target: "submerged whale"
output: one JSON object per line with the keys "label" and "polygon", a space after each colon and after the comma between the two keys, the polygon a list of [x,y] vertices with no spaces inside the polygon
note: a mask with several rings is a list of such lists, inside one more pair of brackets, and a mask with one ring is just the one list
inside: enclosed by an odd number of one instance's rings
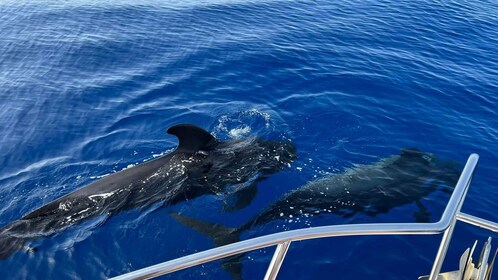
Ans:
{"label": "submerged whale", "polygon": [[296,150],[292,143],[285,141],[269,141],[253,138],[223,142],[217,140],[211,134],[196,126],[188,124],[181,124],[168,128],[167,133],[177,136],[179,141],[178,146],[174,151],[154,160],[121,171],[105,177],[51,202],[0,228],[0,259],[5,259],[18,250],[24,248],[26,242],[44,236],[48,236],[60,230],[99,215],[112,215],[124,210],[161,202],[170,205],[208,194],[233,193],[235,198],[233,208],[240,208],[248,204],[255,194],[255,184],[266,176],[290,165],[296,158]]}
{"label": "submerged whale", "polygon": [[[361,213],[373,217],[379,214],[388,212],[393,208],[415,202],[422,209],[416,215],[416,220],[420,222],[428,220],[427,211],[420,202],[422,198],[439,189],[445,192],[451,191],[452,187],[456,184],[459,174],[454,162],[438,160],[433,154],[411,148],[402,150],[400,154],[388,157],[371,164],[358,165],[339,174],[331,174],[323,178],[310,182],[299,188],[286,194],[244,224],[237,228],[228,228],[222,225],[209,223],[175,213],[170,215],[184,225],[192,228],[212,238],[217,247],[238,241],[242,233],[252,228],[278,220],[307,219],[312,216],[328,214],[332,214],[348,217]],[[225,259],[222,263],[223,267],[236,279],[241,279],[240,255]]]}

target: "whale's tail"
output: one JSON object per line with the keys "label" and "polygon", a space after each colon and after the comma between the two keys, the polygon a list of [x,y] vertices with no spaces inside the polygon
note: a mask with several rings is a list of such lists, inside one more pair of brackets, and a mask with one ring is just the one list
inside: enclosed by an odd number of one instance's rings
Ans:
{"label": "whale's tail", "polygon": [[[240,228],[229,228],[222,225],[199,220],[191,217],[183,216],[177,213],[172,212],[170,215],[182,224],[195,230],[213,239],[214,243],[217,247],[233,243],[240,241]],[[230,257],[224,258],[221,262],[222,267],[236,280],[242,280],[242,268],[241,259],[244,254],[239,254]]]}

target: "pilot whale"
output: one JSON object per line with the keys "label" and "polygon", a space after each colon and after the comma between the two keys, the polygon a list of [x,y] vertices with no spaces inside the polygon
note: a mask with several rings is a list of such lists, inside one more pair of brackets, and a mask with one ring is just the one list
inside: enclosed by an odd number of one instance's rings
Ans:
{"label": "pilot whale", "polygon": [[[241,233],[258,226],[271,223],[280,220],[294,221],[308,219],[312,216],[332,214],[348,217],[362,213],[374,217],[379,214],[388,212],[393,208],[415,202],[422,210],[416,216],[416,221],[427,221],[427,212],[419,201],[424,197],[439,189],[445,192],[451,191],[452,187],[456,184],[459,174],[454,162],[438,160],[433,154],[411,148],[402,150],[400,154],[388,157],[371,164],[358,165],[339,174],[330,174],[322,178],[308,183],[301,187],[286,194],[244,224],[237,228],[228,228],[222,225],[202,221],[175,213],[170,215],[184,225],[192,228],[212,238],[216,246],[220,246],[239,241]],[[223,267],[236,279],[241,279],[240,255],[225,259],[222,263]]]}
{"label": "pilot whale", "polygon": [[178,138],[178,146],[174,151],[161,157],[107,176],[55,200],[8,224],[0,229],[0,259],[5,259],[18,250],[24,248],[26,242],[44,236],[48,236],[60,230],[99,215],[113,215],[123,210],[150,205],[161,201],[167,206],[208,194],[216,194],[232,192],[235,198],[234,208],[240,208],[248,204],[255,194],[255,184],[266,176],[290,165],[296,158],[296,149],[290,141],[267,141],[255,138],[222,142],[214,138],[211,134],[199,127],[189,124],[180,124],[170,127],[166,132]]}

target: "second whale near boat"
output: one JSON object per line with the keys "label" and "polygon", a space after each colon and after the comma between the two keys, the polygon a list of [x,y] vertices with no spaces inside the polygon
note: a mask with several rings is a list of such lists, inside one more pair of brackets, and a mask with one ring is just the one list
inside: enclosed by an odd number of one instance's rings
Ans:
{"label": "second whale near boat", "polygon": [[[391,156],[370,164],[357,165],[341,173],[328,175],[322,178],[310,182],[284,195],[238,228],[229,228],[219,224],[215,224],[174,213],[170,215],[184,225],[213,238],[216,247],[239,241],[241,234],[255,227],[281,220],[309,219],[313,216],[332,214],[349,217],[359,214],[364,214],[371,217],[388,212],[394,208],[415,202],[420,209],[415,215],[415,219],[419,222],[426,222],[429,214],[420,200],[437,190],[445,192],[450,192],[458,180],[459,172],[457,162],[440,160],[433,154],[420,151],[414,148],[401,149],[401,154]],[[241,255],[222,260],[222,266],[236,279],[242,279],[241,275],[242,267],[240,261]]]}

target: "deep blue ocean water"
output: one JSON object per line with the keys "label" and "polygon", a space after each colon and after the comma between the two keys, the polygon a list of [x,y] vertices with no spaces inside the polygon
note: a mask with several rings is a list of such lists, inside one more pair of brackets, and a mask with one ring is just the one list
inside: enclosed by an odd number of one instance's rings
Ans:
{"label": "deep blue ocean water", "polygon": [[[241,225],[283,194],[322,176],[399,153],[401,148],[414,147],[463,164],[470,153],[480,153],[480,162],[463,211],[496,221],[498,197],[498,7],[497,1],[245,1],[241,0],[185,1],[41,1],[1,1],[0,5],[0,226],[7,223],[102,176],[148,160],[175,147],[177,141],[164,130],[176,123],[195,123],[223,139],[256,136],[272,139],[292,138],[300,158],[287,169],[260,182],[258,195],[249,208],[226,214],[218,197],[207,196],[169,207],[154,207],[124,212],[105,221],[94,219],[32,243],[37,253],[20,252],[0,263],[0,279],[97,279],[116,275],[215,246],[211,240],[173,220],[167,213],[174,211],[230,226]],[[405,236],[328,239],[293,243],[280,273],[280,279],[412,279],[429,272],[441,236],[409,237]],[[290,228],[359,222],[413,222],[414,203],[375,217],[357,215],[350,219],[327,214],[301,223],[275,222],[244,233],[243,239]],[[490,233],[458,223],[443,270],[455,269],[461,253],[477,238],[482,242]],[[231,279],[216,262],[169,275],[165,279]],[[244,280],[263,276],[274,249],[258,250],[244,257]],[[435,221],[441,213],[449,195],[437,191],[423,200]]]}

